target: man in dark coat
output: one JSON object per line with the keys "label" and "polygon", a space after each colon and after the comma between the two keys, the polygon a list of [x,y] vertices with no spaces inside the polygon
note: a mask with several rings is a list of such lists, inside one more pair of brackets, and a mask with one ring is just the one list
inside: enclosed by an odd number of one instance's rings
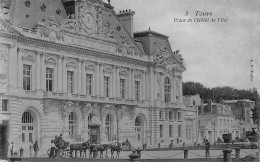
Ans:
{"label": "man in dark coat", "polygon": [[210,158],[210,144],[208,140],[206,140],[205,143],[205,148],[206,158]]}

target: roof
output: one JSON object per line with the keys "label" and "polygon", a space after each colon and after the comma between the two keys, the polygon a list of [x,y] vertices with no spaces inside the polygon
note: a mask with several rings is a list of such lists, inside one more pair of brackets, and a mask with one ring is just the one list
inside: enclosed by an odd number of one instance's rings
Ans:
{"label": "roof", "polygon": [[134,37],[141,37],[146,36],[150,34],[152,34],[156,36],[159,36],[165,38],[169,38],[169,36],[163,34],[153,31],[151,31],[150,29],[146,31],[135,32],[134,35]]}
{"label": "roof", "polygon": [[244,99],[242,100],[227,100],[223,102],[226,103],[232,103],[243,102],[251,103],[255,102],[248,99]]}

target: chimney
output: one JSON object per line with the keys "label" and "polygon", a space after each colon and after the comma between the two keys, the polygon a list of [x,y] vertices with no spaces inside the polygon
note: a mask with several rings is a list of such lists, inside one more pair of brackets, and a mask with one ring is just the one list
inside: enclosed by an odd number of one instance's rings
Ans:
{"label": "chimney", "polygon": [[119,12],[119,14],[117,14],[118,17],[122,25],[125,27],[132,37],[133,37],[133,17],[135,13],[133,10],[132,12],[130,8],[129,10],[124,10]]}

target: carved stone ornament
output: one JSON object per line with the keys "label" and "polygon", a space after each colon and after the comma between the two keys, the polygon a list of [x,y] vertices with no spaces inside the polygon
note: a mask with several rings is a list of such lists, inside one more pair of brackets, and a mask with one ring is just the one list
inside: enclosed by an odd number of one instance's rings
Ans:
{"label": "carved stone ornament", "polygon": [[59,109],[59,113],[60,117],[64,118],[69,116],[70,113],[74,110],[75,106],[75,104],[71,102],[64,102],[61,106],[60,111]]}
{"label": "carved stone ornament", "polygon": [[98,117],[94,116],[91,118],[91,120],[89,124],[90,126],[94,126],[98,125],[98,126],[102,125],[100,119],[99,121]]}
{"label": "carved stone ornament", "polygon": [[163,47],[157,51],[154,55],[154,62],[158,64],[165,65],[165,72],[167,73],[171,73],[171,72],[174,68],[177,69],[181,69],[180,65],[177,62],[176,57],[178,57],[176,53],[176,52],[172,54],[167,50],[167,46],[165,46]]}
{"label": "carved stone ornament", "polygon": [[79,30],[82,32],[84,32],[90,35],[97,33],[99,34],[102,33],[102,18],[103,10],[101,5],[97,3],[86,2],[82,1],[83,2],[80,2],[78,9],[78,18]]}
{"label": "carved stone ornament", "polygon": [[51,99],[47,99],[43,100],[43,110],[46,116],[48,114],[49,108],[48,108],[50,105]]}
{"label": "carved stone ornament", "polygon": [[123,56],[129,55],[133,56],[134,55],[139,56],[140,54],[135,52],[135,46],[129,43],[130,42],[126,39],[126,35],[125,37],[124,35],[120,37],[122,38],[118,40],[118,42],[116,50],[118,53],[122,53]]}
{"label": "carved stone ornament", "polygon": [[40,22],[37,26],[41,27],[40,28],[40,34],[42,38],[43,36],[47,38],[49,38],[50,41],[54,42],[58,40],[64,40],[63,32],[62,31],[61,24],[55,20],[55,18],[51,16],[48,20]]}
{"label": "carved stone ornament", "polygon": [[114,35],[114,31],[109,29],[110,28],[110,24],[108,23],[106,23],[103,28],[103,33],[105,38],[114,38],[113,33]]}
{"label": "carved stone ornament", "polygon": [[10,8],[8,7],[6,7],[8,6],[4,4],[6,3],[1,3],[0,10],[0,18],[4,19],[5,20],[10,23],[10,14],[9,16],[10,12]]}
{"label": "carved stone ornament", "polygon": [[7,73],[7,50],[5,49],[1,49],[0,47],[0,76],[1,76],[0,79],[2,76],[1,75],[6,75]]}

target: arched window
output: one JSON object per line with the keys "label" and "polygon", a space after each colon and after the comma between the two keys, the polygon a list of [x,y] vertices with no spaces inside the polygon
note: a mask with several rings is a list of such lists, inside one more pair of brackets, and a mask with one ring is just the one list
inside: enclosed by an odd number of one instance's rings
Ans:
{"label": "arched window", "polygon": [[75,113],[71,112],[69,116],[69,137],[72,138],[76,137],[76,121],[77,121]]}
{"label": "arched window", "polygon": [[167,76],[164,81],[164,97],[165,95],[164,99],[165,97],[165,102],[168,103],[170,102],[171,96],[170,91],[171,93],[171,83],[169,78]]}
{"label": "arched window", "polygon": [[106,117],[105,124],[107,136],[108,141],[112,141],[112,117],[109,113]]}
{"label": "arched window", "polygon": [[22,142],[33,142],[35,139],[35,130],[34,132],[35,126],[34,119],[32,115],[29,111],[25,111],[22,116]]}

